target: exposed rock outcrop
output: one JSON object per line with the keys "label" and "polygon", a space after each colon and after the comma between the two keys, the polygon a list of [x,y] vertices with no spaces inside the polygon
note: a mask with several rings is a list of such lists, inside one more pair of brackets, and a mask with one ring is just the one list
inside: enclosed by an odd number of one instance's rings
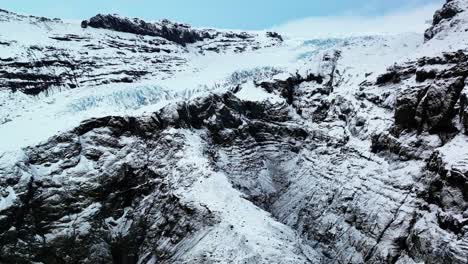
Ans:
{"label": "exposed rock outcrop", "polygon": [[[208,29],[194,29],[187,25],[164,20],[154,23],[150,23],[137,19],[130,19],[114,15],[98,15],[82,23],[82,27],[92,27],[112,30],[112,32],[92,34],[87,30],[82,30],[74,24],[68,24],[71,32],[64,32],[62,27],[67,24],[60,20],[20,15],[6,11],[0,14],[0,22],[9,23],[18,23],[26,30],[33,25],[39,36],[35,42],[30,42],[27,37],[18,38],[13,34],[1,34],[0,46],[8,51],[8,57],[0,57],[0,90],[18,91],[30,95],[46,94],[52,91],[100,86],[116,83],[133,83],[143,80],[165,79],[180,71],[189,63],[190,53],[198,54],[231,52],[240,53],[277,45],[282,42],[282,36],[270,31],[265,37],[254,33],[223,31]],[[185,46],[191,45],[190,50]]]}
{"label": "exposed rock outcrop", "polygon": [[[82,263],[135,263],[139,262],[150,263],[152,258],[160,262],[172,263],[182,260],[180,250],[185,247],[192,247],[210,230],[208,226],[216,224],[216,216],[203,206],[186,202],[173,192],[182,186],[188,186],[201,179],[187,177],[175,182],[171,175],[178,169],[183,176],[184,170],[173,157],[184,154],[187,139],[182,131],[174,133],[170,128],[207,128],[213,140],[219,144],[227,144],[236,138],[252,138],[258,142],[267,141],[269,136],[304,139],[308,135],[303,129],[275,125],[274,122],[283,122],[289,120],[286,108],[273,109],[258,103],[241,102],[231,94],[213,96],[188,104],[181,104],[175,109],[169,108],[146,118],[131,118],[111,117],[89,120],[70,132],[53,138],[45,144],[28,149],[25,158],[9,170],[1,170],[0,186],[14,186],[16,197],[15,205],[1,212],[0,249],[2,262],[26,263],[36,261],[47,263],[59,263],[78,260]],[[229,129],[234,129],[233,133],[227,134]]]}
{"label": "exposed rock outcrop", "polygon": [[456,16],[464,11],[468,8],[463,0],[447,0],[447,2],[441,9],[437,10],[433,17],[432,26],[428,29],[426,31],[424,36],[427,41],[435,37],[438,33],[443,31],[446,27],[455,26],[458,22],[451,20]]}
{"label": "exposed rock outcrop", "polygon": [[[417,196],[424,201],[420,210],[428,212],[415,217],[409,234],[404,241],[406,250],[414,257],[422,259],[427,263],[436,263],[440,261],[424,257],[430,254],[439,254],[449,257],[448,263],[461,263],[466,262],[468,253],[466,232],[467,228],[466,214],[467,206],[467,179],[464,165],[466,144],[464,140],[466,128],[464,121],[466,105],[465,90],[465,81],[468,75],[466,71],[466,55],[464,51],[460,51],[453,53],[447,53],[440,57],[420,59],[418,63],[414,63],[414,67],[423,67],[416,70],[416,74],[408,79],[406,88],[402,88],[397,96],[395,104],[395,118],[393,127],[387,132],[374,135],[372,147],[374,152],[389,152],[396,155],[401,160],[407,161],[414,160],[425,160],[426,166],[419,178],[419,182],[423,187],[416,191]],[[445,243],[436,238],[442,238],[446,241],[450,241],[455,247],[447,251],[444,247]],[[432,233],[424,230],[428,224],[438,226]],[[396,71],[393,75],[402,75]],[[417,82],[415,86],[412,77]]]}
{"label": "exposed rock outcrop", "polygon": [[176,23],[166,20],[162,20],[161,22],[153,23],[149,23],[139,19],[130,19],[113,15],[105,15],[99,14],[86,21],[81,24],[83,28],[89,27],[107,29],[122,32],[143,35],[158,37],[161,37],[181,45],[191,44],[206,39],[211,39],[215,37],[215,32],[204,31],[192,29],[189,25]]}

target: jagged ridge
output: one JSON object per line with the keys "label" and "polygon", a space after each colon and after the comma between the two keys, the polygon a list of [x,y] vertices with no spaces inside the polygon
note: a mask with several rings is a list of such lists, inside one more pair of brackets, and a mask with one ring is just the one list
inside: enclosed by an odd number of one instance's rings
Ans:
{"label": "jagged ridge", "polygon": [[[54,137],[42,144],[25,150],[24,156],[14,158],[0,157],[0,184],[3,198],[0,209],[0,256],[7,262],[27,263],[32,261],[50,263],[72,262],[183,263],[235,262],[242,263],[456,263],[465,264],[468,258],[468,166],[465,81],[468,56],[466,50],[419,58],[395,64],[382,74],[364,73],[366,79],[355,87],[350,84],[349,65],[341,65],[346,48],[341,51],[333,49],[314,57],[318,62],[319,72],[258,81],[251,84],[239,82],[231,92],[223,92],[168,106],[152,115],[140,117],[108,117],[88,120],[73,130]],[[263,101],[247,96],[252,89]]]}

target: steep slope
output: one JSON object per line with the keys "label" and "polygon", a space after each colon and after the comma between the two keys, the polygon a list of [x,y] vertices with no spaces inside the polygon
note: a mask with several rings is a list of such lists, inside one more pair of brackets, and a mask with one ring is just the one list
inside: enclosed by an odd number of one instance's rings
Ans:
{"label": "steep slope", "polygon": [[450,1],[447,1],[445,5],[434,14],[433,20],[433,24],[425,33],[425,38],[427,42],[427,48],[423,51],[425,56],[430,55],[434,56],[438,53],[452,51],[456,51],[459,49],[465,49],[466,47],[468,27],[467,24],[468,20],[467,13],[468,6],[464,0],[454,0]]}
{"label": "steep slope", "polygon": [[[466,14],[467,0],[451,0],[437,13],[432,30],[441,24],[448,25],[422,43],[422,36],[407,35],[362,37],[330,40],[285,40],[284,46],[246,54],[264,59],[276,52],[286,56],[273,68],[259,68],[233,74],[209,94],[167,105],[159,110],[140,116],[110,116],[91,119],[40,144],[19,151],[0,153],[0,261],[8,263],[300,263],[468,263],[468,179],[466,146],[468,139],[465,81],[467,77],[468,47],[459,44],[455,51],[452,40],[465,38],[468,34],[457,30],[464,22],[451,23]],[[454,15],[444,15],[451,6],[463,7]],[[219,60],[242,56],[225,54]]]}
{"label": "steep slope", "polygon": [[[281,41],[275,34],[264,32],[242,32],[220,31],[205,29],[193,30],[202,35],[208,34],[212,37],[184,46],[163,37],[123,33],[112,30],[96,29],[89,27],[83,30],[79,23],[21,15],[1,10],[0,17],[0,134],[19,140],[0,142],[0,149],[7,150],[38,143],[35,139],[44,140],[57,133],[78,125],[80,121],[93,117],[120,113],[138,109],[140,114],[148,107],[153,111],[170,101],[188,99],[194,95],[214,89],[235,70],[216,74],[218,64],[227,58],[243,54],[247,57],[268,47],[281,45]],[[172,30],[173,34],[185,30],[181,25]],[[27,131],[24,127],[36,127],[36,132]],[[104,16],[108,18],[123,19],[117,16]],[[178,24],[165,21],[166,26]],[[200,81],[200,76],[203,80],[211,78],[210,82]]]}

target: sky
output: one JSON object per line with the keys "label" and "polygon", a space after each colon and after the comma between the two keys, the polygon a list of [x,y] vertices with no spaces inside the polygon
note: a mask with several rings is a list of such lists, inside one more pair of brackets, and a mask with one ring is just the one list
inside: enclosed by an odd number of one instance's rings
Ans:
{"label": "sky", "polygon": [[164,18],[193,25],[199,27],[208,27],[251,30],[272,28],[281,25],[287,24],[293,21],[307,20],[312,18],[337,17],[372,18],[386,16],[390,16],[395,13],[420,10],[429,7],[433,9],[441,6],[444,0],[0,0],[0,8],[19,13],[66,19],[87,19],[99,13],[119,14],[130,17],[137,17],[149,20],[158,20]]}

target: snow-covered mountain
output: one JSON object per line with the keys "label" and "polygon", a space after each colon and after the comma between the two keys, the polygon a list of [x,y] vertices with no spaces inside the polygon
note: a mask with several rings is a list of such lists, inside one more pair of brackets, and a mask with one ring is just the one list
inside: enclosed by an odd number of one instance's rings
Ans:
{"label": "snow-covered mountain", "polygon": [[468,111],[465,81],[468,74],[468,0],[450,0],[434,15],[433,24],[425,33],[413,33],[327,38],[295,38],[273,32],[245,32],[195,28],[169,21],[149,22],[112,15],[100,15],[79,23],[0,12],[0,263],[399,263],[468,263]]}

